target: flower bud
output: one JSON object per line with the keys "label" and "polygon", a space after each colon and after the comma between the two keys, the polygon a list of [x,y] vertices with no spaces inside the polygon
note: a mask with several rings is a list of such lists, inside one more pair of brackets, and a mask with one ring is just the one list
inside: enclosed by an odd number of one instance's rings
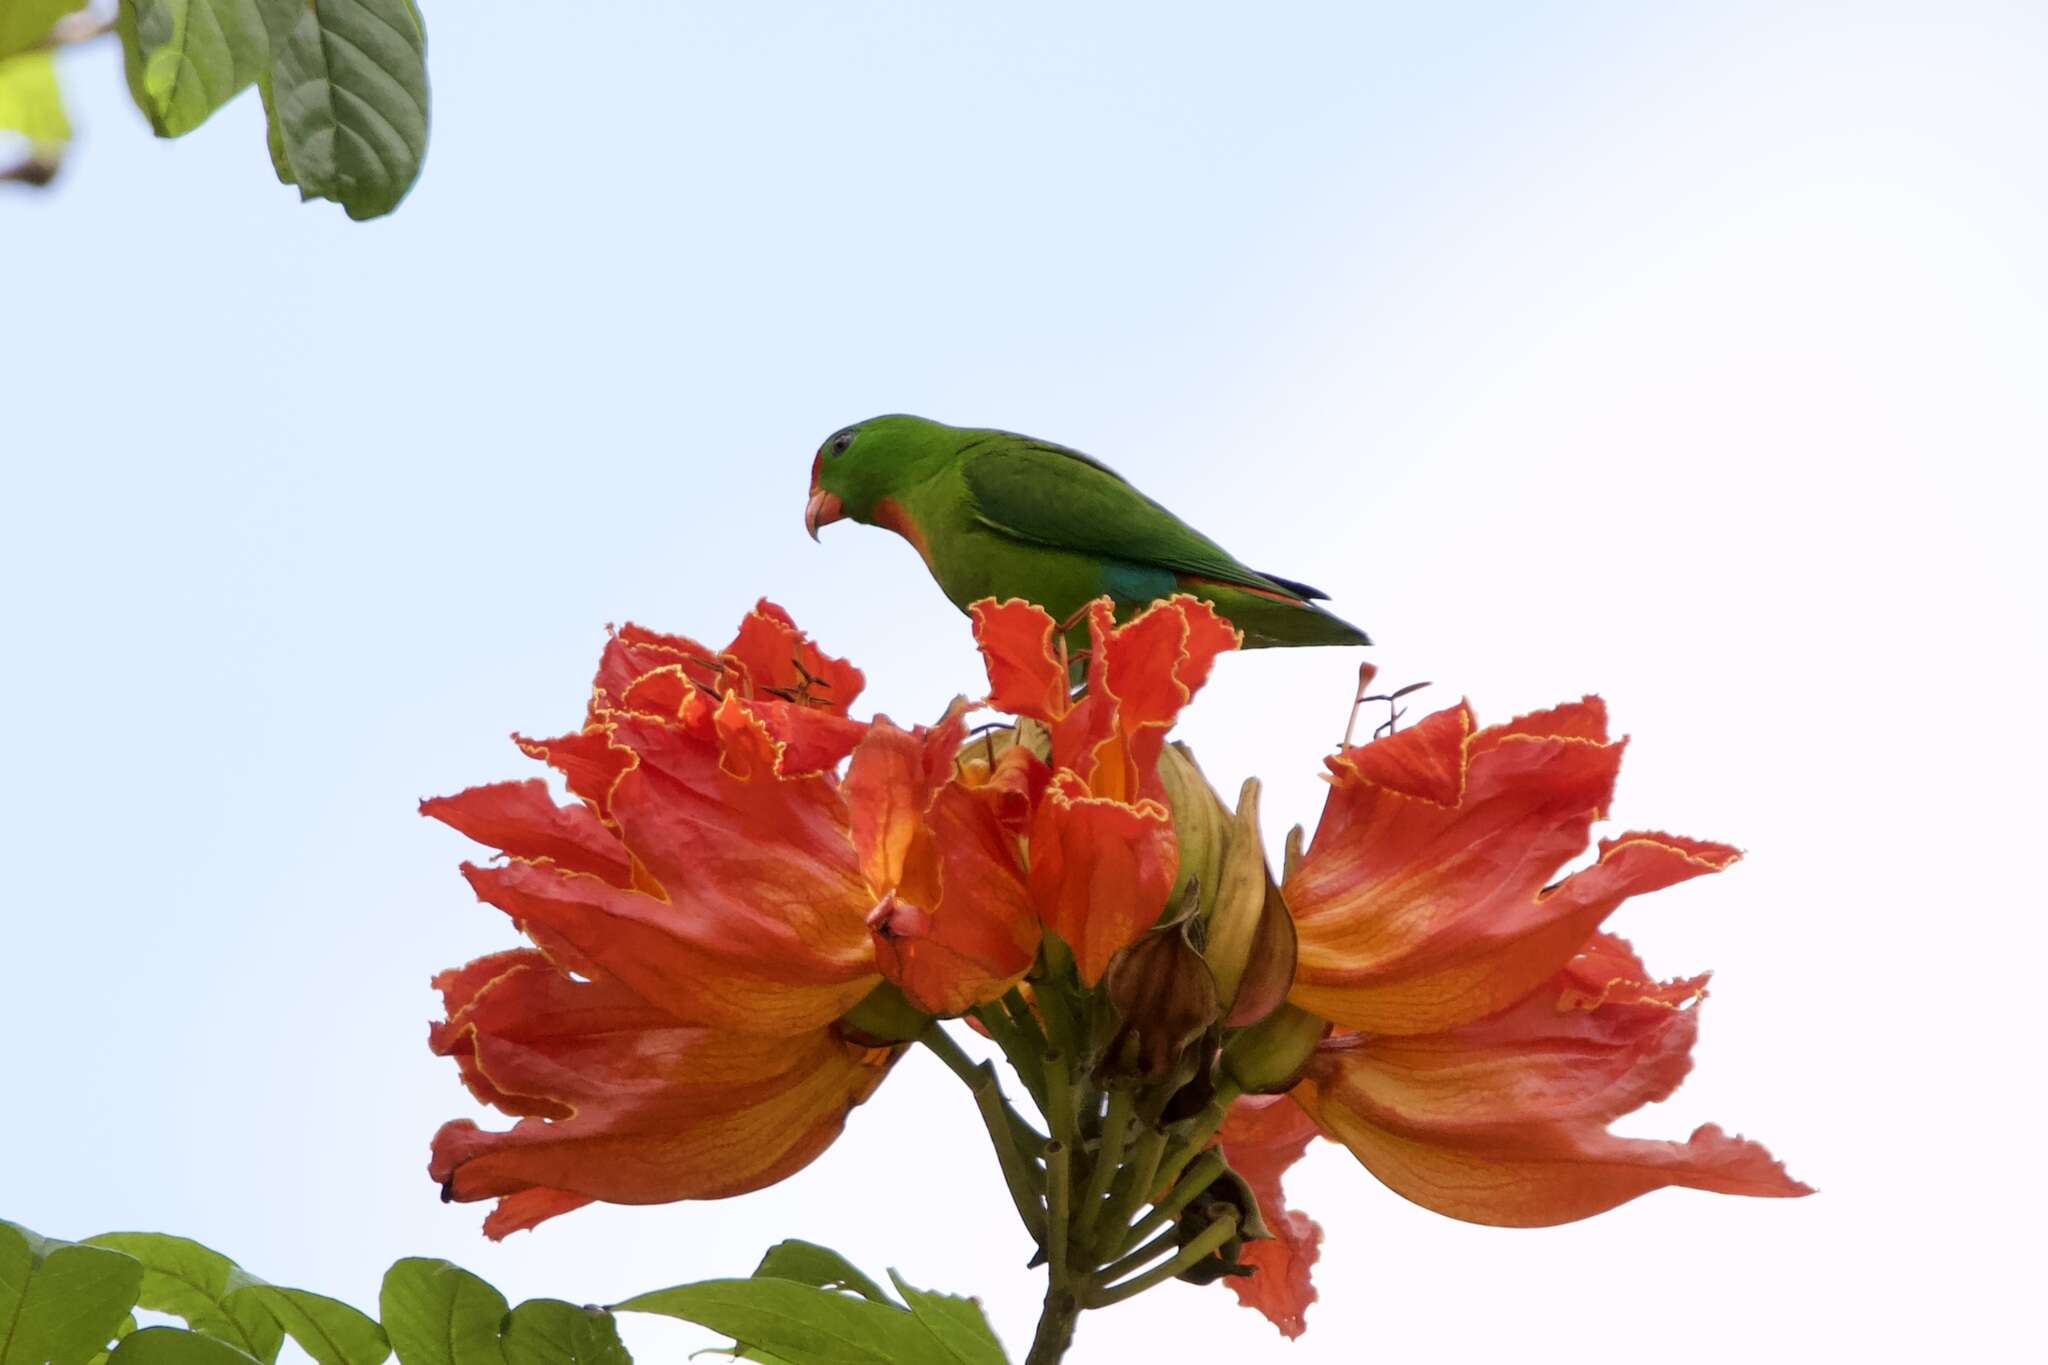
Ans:
{"label": "flower bud", "polygon": [[1185,744],[1176,741],[1163,748],[1157,771],[1167,794],[1178,851],[1177,873],[1167,903],[1179,906],[1191,885],[1198,888],[1200,912],[1206,917],[1214,901],[1227,834],[1228,814]]}
{"label": "flower bud", "polygon": [[1104,988],[1119,1021],[1100,1065],[1104,1078],[1154,1083],[1173,1075],[1188,1050],[1217,1019],[1219,1010],[1213,977],[1189,935],[1200,931],[1200,921],[1186,908],[1177,918],[1148,930],[1118,952],[1105,971]]}
{"label": "flower bud", "polygon": [[1296,947],[1293,919],[1267,868],[1258,822],[1259,781],[1252,777],[1243,786],[1221,862],[1217,892],[1209,916],[1205,954],[1216,979],[1218,997],[1226,1012],[1225,1025],[1242,1028],[1256,1022],[1279,1005],[1293,981]]}
{"label": "flower bud", "polygon": [[836,1030],[849,1041],[862,1046],[878,1047],[914,1040],[933,1022],[933,1018],[912,1006],[893,983],[883,981],[835,1023]]}
{"label": "flower bud", "polygon": [[1263,1218],[1254,1193],[1244,1178],[1228,1168],[1180,1212],[1176,1224],[1177,1244],[1184,1247],[1221,1217],[1235,1215],[1235,1232],[1215,1251],[1176,1277],[1189,1283],[1206,1284],[1227,1276],[1251,1275],[1254,1269],[1237,1261],[1244,1240],[1269,1239],[1273,1236]]}
{"label": "flower bud", "polygon": [[1222,1071],[1246,1094],[1270,1094],[1290,1090],[1298,1080],[1330,1026],[1328,1022],[1293,1005],[1282,1005],[1257,1025],[1238,1032],[1227,1041],[1222,1056]]}

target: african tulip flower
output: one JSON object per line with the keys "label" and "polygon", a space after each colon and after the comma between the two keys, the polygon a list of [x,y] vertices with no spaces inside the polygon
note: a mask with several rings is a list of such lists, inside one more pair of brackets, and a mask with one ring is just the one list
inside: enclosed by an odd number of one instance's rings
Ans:
{"label": "african tulip flower", "polygon": [[[1330,758],[1331,789],[1315,839],[1284,885],[1300,938],[1292,1003],[1339,1026],[1310,1055],[1285,1107],[1267,1096],[1238,1101],[1221,1135],[1225,1153],[1260,1170],[1259,1194],[1278,1198],[1279,1169],[1317,1132],[1346,1146],[1379,1180],[1416,1203],[1464,1221],[1538,1227],[1587,1217],[1665,1185],[1767,1197],[1807,1194],[1762,1147],[1706,1125],[1683,1144],[1616,1137],[1609,1122],[1670,1094],[1688,1069],[1705,977],[1656,983],[1628,945],[1598,928],[1624,898],[1728,867],[1740,855],[1726,845],[1639,832],[1601,841],[1593,864],[1556,881],[1560,868],[1585,850],[1592,821],[1607,811],[1620,754],[1595,698],[1480,730],[1464,705],[1433,715],[1408,730]],[[1300,1330],[1315,1225],[1290,1213],[1256,1254],[1278,1273],[1238,1289],[1291,1336]]]}
{"label": "african tulip flower", "polygon": [[1001,992],[1029,966],[1038,937],[1013,852],[992,803],[949,780],[961,733],[958,707],[932,732],[854,721],[844,714],[862,685],[859,671],[819,653],[778,608],[763,602],[725,652],[628,626],[606,644],[583,729],[521,747],[557,768],[580,803],[558,806],[539,781],[494,784],[422,803],[423,811],[502,851],[503,862],[462,869],[479,898],[507,913],[538,949],[491,956],[437,978],[448,1012],[430,1038],[436,1051],[456,1058],[474,1094],[522,1121],[500,1134],[457,1120],[436,1135],[431,1170],[451,1199],[501,1199],[486,1228],[496,1236],[595,1199],[627,1203],[720,1197],[776,1181],[814,1158],[879,1081],[893,1054],[848,1035],[836,1022],[889,975],[929,1013],[954,1013]]}
{"label": "african tulip flower", "polygon": [[1082,984],[1096,985],[1113,955],[1158,920],[1175,875],[1176,847],[1167,794],[1157,771],[1168,728],[1207,678],[1216,656],[1238,645],[1238,633],[1205,603],[1179,595],[1150,607],[1120,626],[1106,598],[1090,605],[1086,693],[1078,701],[1069,696],[1070,666],[1050,613],[1022,600],[976,602],[971,609],[975,635],[988,667],[991,707],[1046,725],[1050,735],[1049,780],[1045,778],[1029,824],[1030,890],[1040,918],[1072,948]]}

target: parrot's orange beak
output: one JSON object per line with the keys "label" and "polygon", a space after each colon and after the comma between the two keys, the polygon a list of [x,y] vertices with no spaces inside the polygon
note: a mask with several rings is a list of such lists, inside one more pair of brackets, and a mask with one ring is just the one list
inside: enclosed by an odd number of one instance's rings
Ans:
{"label": "parrot's orange beak", "polygon": [[815,542],[819,539],[819,528],[845,518],[845,513],[841,499],[836,494],[813,488],[806,505],[804,518],[805,530]]}

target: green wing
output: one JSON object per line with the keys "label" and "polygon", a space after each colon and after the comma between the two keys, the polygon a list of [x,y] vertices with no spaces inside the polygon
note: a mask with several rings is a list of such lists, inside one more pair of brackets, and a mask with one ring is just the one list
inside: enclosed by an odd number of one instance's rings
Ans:
{"label": "green wing", "polygon": [[1098,461],[1067,448],[1008,435],[965,453],[961,469],[979,520],[996,531],[1016,539],[1097,556],[1145,564],[1222,583],[1313,598],[1327,596],[1304,584],[1252,571]]}

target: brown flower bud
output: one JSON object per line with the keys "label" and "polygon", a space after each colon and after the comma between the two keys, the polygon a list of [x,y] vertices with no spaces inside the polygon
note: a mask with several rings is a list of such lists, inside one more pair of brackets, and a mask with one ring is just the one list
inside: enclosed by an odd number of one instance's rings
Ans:
{"label": "brown flower bud", "polygon": [[1105,994],[1116,1012],[1117,1025],[1100,1067],[1104,1078],[1153,1083],[1173,1075],[1188,1050],[1218,1018],[1219,1010],[1214,981],[1190,934],[1200,933],[1200,922],[1187,907],[1175,919],[1150,929],[1116,953],[1104,975]]}
{"label": "brown flower bud", "polygon": [[1227,1276],[1243,1276],[1253,1273],[1253,1268],[1237,1261],[1244,1240],[1270,1239],[1273,1235],[1264,1221],[1255,1196],[1248,1183],[1234,1171],[1227,1169],[1181,1211],[1176,1223],[1177,1243],[1183,1247],[1215,1223],[1218,1218],[1234,1214],[1236,1221],[1234,1234],[1215,1251],[1176,1277],[1189,1283],[1206,1284]]}

